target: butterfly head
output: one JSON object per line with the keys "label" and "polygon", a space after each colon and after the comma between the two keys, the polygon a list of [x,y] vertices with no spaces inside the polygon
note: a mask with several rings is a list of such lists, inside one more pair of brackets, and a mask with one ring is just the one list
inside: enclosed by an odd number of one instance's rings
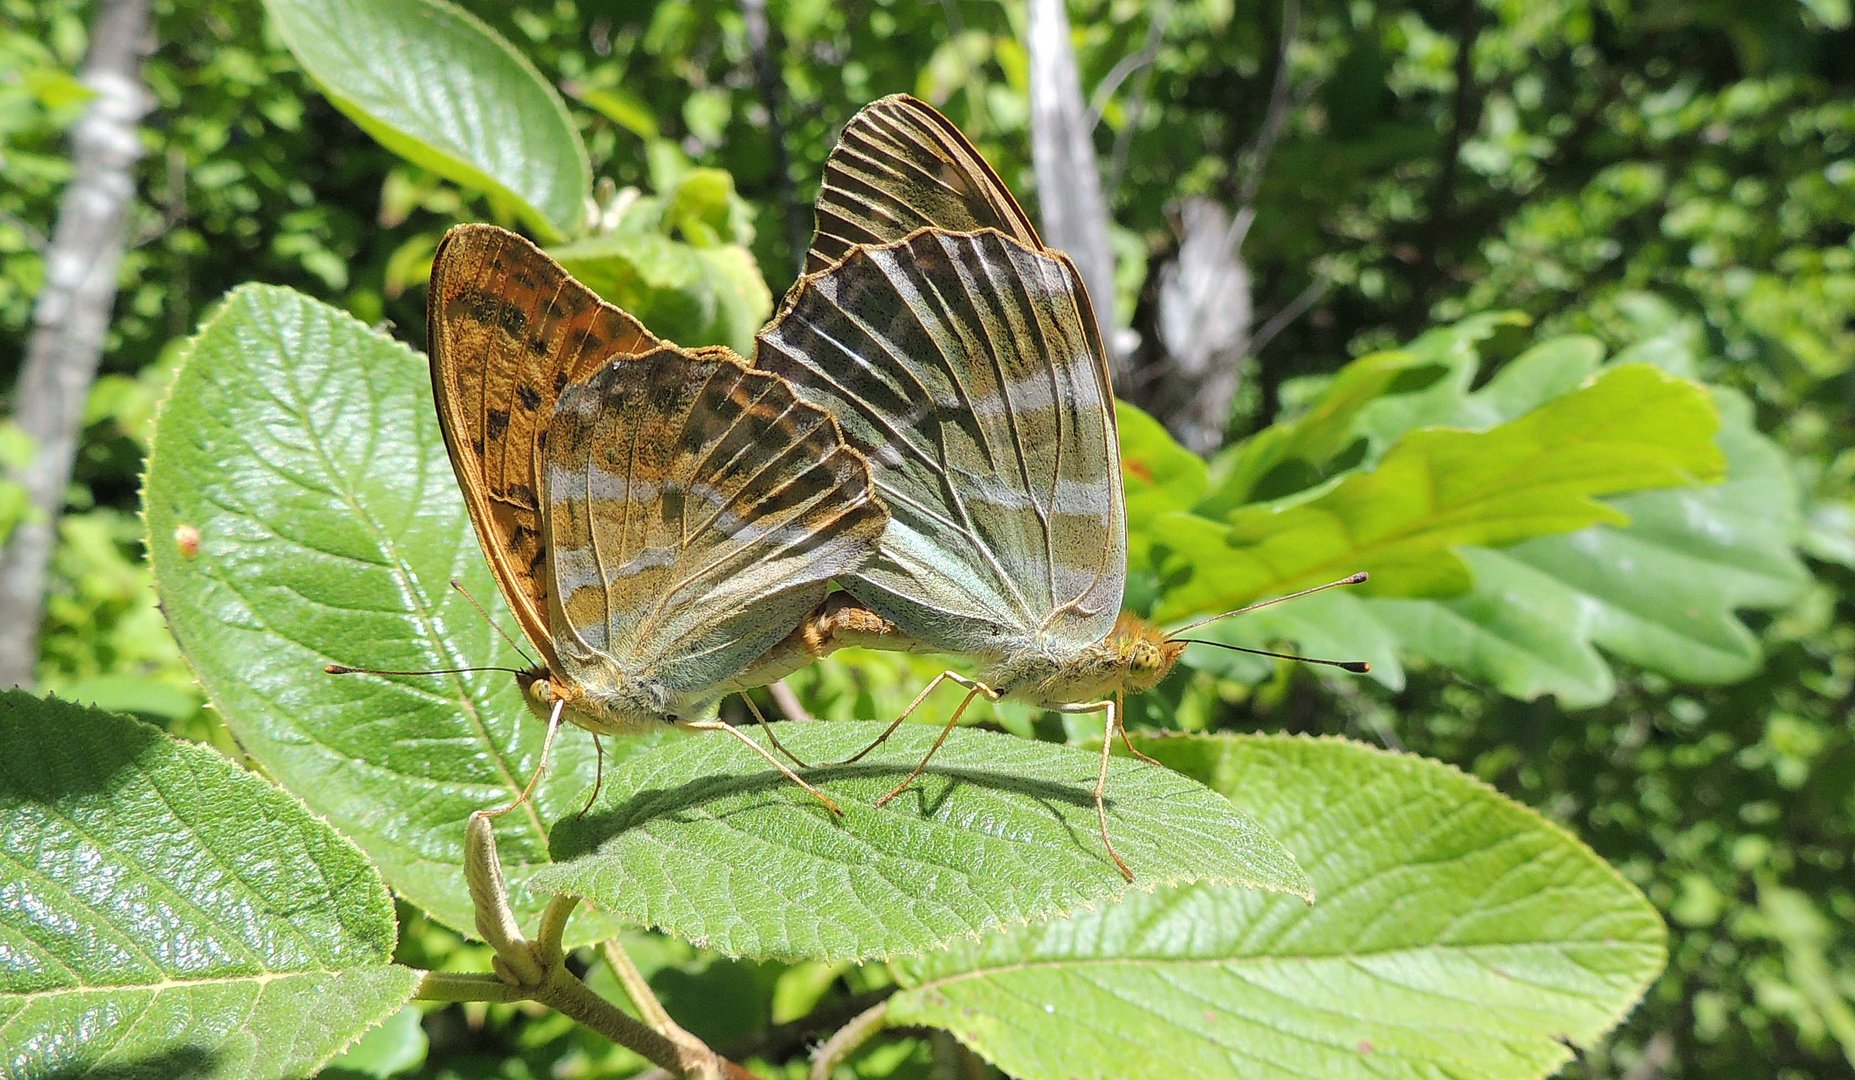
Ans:
{"label": "butterfly head", "polygon": [[1138,693],[1150,690],[1170,674],[1183,654],[1187,643],[1169,639],[1164,631],[1127,612],[1122,612],[1108,638],[1111,653],[1120,672],[1120,685],[1127,692]]}
{"label": "butterfly head", "polygon": [[596,734],[637,734],[664,726],[703,719],[701,706],[676,699],[654,682],[618,675],[608,678],[579,679],[559,674],[539,666],[517,673],[517,681],[531,710],[544,720],[560,705],[565,720]]}

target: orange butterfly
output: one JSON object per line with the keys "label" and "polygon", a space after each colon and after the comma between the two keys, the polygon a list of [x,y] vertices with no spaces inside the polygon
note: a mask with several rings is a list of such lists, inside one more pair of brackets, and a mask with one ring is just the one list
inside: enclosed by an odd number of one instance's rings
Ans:
{"label": "orange butterfly", "polygon": [[473,524],[501,591],[542,662],[518,676],[530,705],[548,719],[550,741],[562,718],[597,734],[635,733],[668,724],[733,733],[836,811],[831,801],[744,735],[712,717],[720,697],[778,679],[811,661],[822,648],[815,618],[832,578],[852,572],[872,558],[888,516],[874,495],[867,465],[826,411],[802,402],[783,378],[750,369],[725,347],[688,350],[659,341],[625,312],[605,302],[527,240],[492,225],[464,225],[448,232],[435,257],[428,306],[432,378],[441,427]]}

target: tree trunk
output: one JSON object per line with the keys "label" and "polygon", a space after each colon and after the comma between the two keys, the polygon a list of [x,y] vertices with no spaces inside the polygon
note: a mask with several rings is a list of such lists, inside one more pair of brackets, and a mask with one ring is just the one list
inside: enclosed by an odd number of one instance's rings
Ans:
{"label": "tree trunk", "polygon": [[0,639],[0,686],[30,684],[34,674],[48,565],[77,446],[87,394],[96,373],[117,290],[125,218],[134,196],[133,169],[142,152],[137,127],[150,105],[141,81],[141,61],[149,26],[148,0],[104,0],[97,12],[82,80],[96,95],[72,132],[73,172],[46,255],[46,282],[35,303],[26,357],[14,395],[14,421],[34,441],[36,456],[13,476],[27,492],[33,509],[0,552]]}
{"label": "tree trunk", "polygon": [[1110,369],[1117,380],[1125,378],[1126,366],[1114,353],[1114,265],[1108,230],[1109,222],[1087,110],[1070,41],[1070,27],[1062,0],[1030,0],[1028,32],[1031,74],[1031,139],[1043,235],[1046,242],[1067,252],[1076,263],[1091,298],[1109,354]]}

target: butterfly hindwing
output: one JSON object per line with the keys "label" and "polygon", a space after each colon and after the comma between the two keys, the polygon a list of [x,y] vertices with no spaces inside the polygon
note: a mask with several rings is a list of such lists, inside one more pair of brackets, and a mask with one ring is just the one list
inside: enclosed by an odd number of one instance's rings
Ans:
{"label": "butterfly hindwing", "polygon": [[830,578],[851,573],[873,553],[885,519],[861,455],[847,446],[830,415],[799,400],[785,381],[747,367],[723,348],[687,352],[670,345],[617,361],[562,393],[544,455],[544,536],[549,554],[550,613],[565,672],[604,662],[671,695],[704,692],[734,676],[785,635],[823,598]]}
{"label": "butterfly hindwing", "polygon": [[505,597],[528,638],[553,662],[553,647],[545,617],[549,599],[542,576],[541,511],[535,461],[557,401],[566,388],[589,377],[613,357],[647,351],[657,340],[628,314],[600,299],[526,239],[492,225],[464,225],[447,232],[434,260],[428,304],[432,380],[441,428],[473,522]]}
{"label": "butterfly hindwing", "polygon": [[848,122],[826,164],[823,183],[816,205],[816,229],[804,271],[815,273],[840,260],[854,246],[896,242],[925,226],[968,232],[992,227],[1036,250],[1044,247],[1030,220],[983,157],[951,122],[925,103],[906,95],[892,95],[867,105]]}
{"label": "butterfly hindwing", "polygon": [[892,517],[878,558],[851,579],[858,597],[934,647],[979,654],[1100,641],[1119,613],[1125,577],[1125,527],[1113,406],[1102,344],[1077,271],[1061,253],[1038,251],[998,232],[956,233],[927,230],[896,244],[853,248],[835,267],[803,280],[779,316],[761,335],[755,365],[790,379],[805,399],[836,414],[850,442],[867,453],[875,484]]}

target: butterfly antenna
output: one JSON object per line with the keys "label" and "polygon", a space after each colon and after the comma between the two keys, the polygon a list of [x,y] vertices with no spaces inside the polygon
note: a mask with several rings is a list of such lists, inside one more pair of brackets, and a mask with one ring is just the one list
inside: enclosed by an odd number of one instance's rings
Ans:
{"label": "butterfly antenna", "polygon": [[1172,640],[1183,640],[1176,636],[1217,621],[1337,587],[1359,584],[1369,580],[1369,573],[1362,571],[1344,578],[1277,597],[1253,603],[1194,622],[1169,633]]}
{"label": "butterfly antenna", "polygon": [[1220,642],[1201,639],[1171,638],[1167,640],[1181,643],[1204,645],[1261,656],[1302,662],[1317,665],[1332,666],[1356,674],[1364,674],[1370,672],[1370,663],[1365,661],[1345,661],[1311,658],[1299,655],[1239,646]]}
{"label": "butterfly antenna", "polygon": [[329,664],[324,667],[325,673],[333,675],[362,674],[397,676],[421,676],[485,672],[505,672],[518,675],[525,674],[524,670],[502,666],[481,666],[440,669],[400,670],[361,668],[337,664]]}
{"label": "butterfly antenna", "polygon": [[451,587],[462,595],[494,630],[532,667],[538,666],[537,662],[522,648],[521,644],[501,627],[458,579],[452,578],[450,582]]}

